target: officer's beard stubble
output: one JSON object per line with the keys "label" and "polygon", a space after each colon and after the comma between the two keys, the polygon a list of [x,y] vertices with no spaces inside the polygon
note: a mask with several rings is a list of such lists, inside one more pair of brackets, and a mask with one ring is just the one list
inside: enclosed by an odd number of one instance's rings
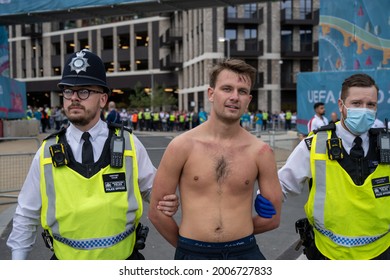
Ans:
{"label": "officer's beard stubble", "polygon": [[[96,106],[90,109],[86,109],[86,107],[82,105],[78,102],[73,102],[66,108],[65,113],[69,121],[76,126],[85,126],[89,124],[95,118],[97,114],[98,114],[100,118],[100,110],[101,110],[99,106]],[[82,111],[85,113],[80,113],[74,114],[76,113],[71,113],[74,106],[78,111]]]}

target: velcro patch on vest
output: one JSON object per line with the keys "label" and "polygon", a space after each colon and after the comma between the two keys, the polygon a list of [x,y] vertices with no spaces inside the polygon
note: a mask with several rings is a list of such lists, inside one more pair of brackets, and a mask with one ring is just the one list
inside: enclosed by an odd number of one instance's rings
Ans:
{"label": "velcro patch on vest", "polygon": [[386,177],[376,178],[372,179],[372,182],[374,194],[376,198],[390,196],[390,187],[389,178],[388,176]]}
{"label": "velcro patch on vest", "polygon": [[106,193],[117,192],[123,192],[127,190],[126,186],[126,182],[125,173],[121,172],[123,173],[105,174],[103,175],[104,189]]}

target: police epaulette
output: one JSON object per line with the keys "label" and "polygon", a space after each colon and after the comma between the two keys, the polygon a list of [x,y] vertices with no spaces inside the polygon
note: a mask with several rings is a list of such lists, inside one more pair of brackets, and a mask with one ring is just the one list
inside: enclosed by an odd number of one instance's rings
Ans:
{"label": "police epaulette", "polygon": [[381,128],[371,128],[369,129],[369,133],[370,135],[374,135],[376,136],[380,134],[381,132],[385,132],[387,130],[383,127],[379,127]]}
{"label": "police epaulette", "polygon": [[[109,123],[108,126],[109,129],[120,129],[122,128],[122,124],[113,123]],[[130,127],[124,126],[123,125],[123,129],[131,133],[132,133],[132,129]]]}
{"label": "police epaulette", "polygon": [[60,135],[64,133],[65,133],[66,129],[66,128],[63,127],[63,128],[58,131],[55,132],[49,135],[45,138],[42,140],[44,141],[53,137],[57,137],[55,136]]}
{"label": "police epaulette", "polygon": [[336,127],[335,123],[330,123],[330,124],[322,126],[314,131],[313,131],[315,134],[320,131],[326,131],[333,130],[333,132],[336,128]]}

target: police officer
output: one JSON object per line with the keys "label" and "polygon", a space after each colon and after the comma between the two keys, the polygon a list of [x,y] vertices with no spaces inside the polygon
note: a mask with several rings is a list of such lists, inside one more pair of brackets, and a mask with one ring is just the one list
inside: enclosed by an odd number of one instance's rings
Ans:
{"label": "police officer", "polygon": [[284,194],[298,194],[312,181],[308,199],[305,208],[306,216],[314,234],[314,243],[308,244],[304,251],[309,259],[390,259],[390,236],[389,232],[390,218],[390,197],[389,186],[390,166],[388,162],[380,160],[380,151],[377,141],[378,137],[378,129],[371,129],[376,117],[378,97],[378,88],[373,79],[365,74],[355,74],[345,79],[342,85],[341,95],[338,104],[341,117],[341,121],[319,129],[315,135],[300,142],[278,174]]}
{"label": "police officer", "polygon": [[[106,74],[104,64],[100,58],[88,50],[82,50],[73,54],[66,62],[61,80],[58,86],[62,91],[65,113],[70,122],[69,127],[45,139],[35,156],[19,196],[17,209],[13,221],[13,229],[6,244],[12,249],[12,259],[26,259],[35,241],[36,231],[40,221],[45,232],[45,239],[54,252],[53,259],[143,259],[135,247],[136,239],[136,232],[142,213],[142,199],[148,202],[154,177],[156,171],[142,143],[130,132],[117,127],[111,127],[99,118],[101,109],[106,105],[110,92],[106,82]],[[172,195],[167,197],[162,209],[166,215],[173,215],[177,208],[177,197]],[[145,238],[144,231],[141,238]]]}

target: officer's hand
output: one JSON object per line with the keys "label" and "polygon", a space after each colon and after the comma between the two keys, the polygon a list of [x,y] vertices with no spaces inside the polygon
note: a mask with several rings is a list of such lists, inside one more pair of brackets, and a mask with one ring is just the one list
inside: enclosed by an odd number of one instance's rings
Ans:
{"label": "officer's hand", "polygon": [[175,194],[171,194],[163,197],[163,200],[159,201],[157,206],[157,210],[158,209],[164,213],[166,215],[171,217],[172,216],[177,212],[179,205],[179,199],[177,195]]}
{"label": "officer's hand", "polygon": [[272,203],[267,199],[260,194],[259,193],[256,197],[254,204],[255,209],[259,216],[263,217],[264,218],[272,218],[272,216],[276,214],[276,211]]}

